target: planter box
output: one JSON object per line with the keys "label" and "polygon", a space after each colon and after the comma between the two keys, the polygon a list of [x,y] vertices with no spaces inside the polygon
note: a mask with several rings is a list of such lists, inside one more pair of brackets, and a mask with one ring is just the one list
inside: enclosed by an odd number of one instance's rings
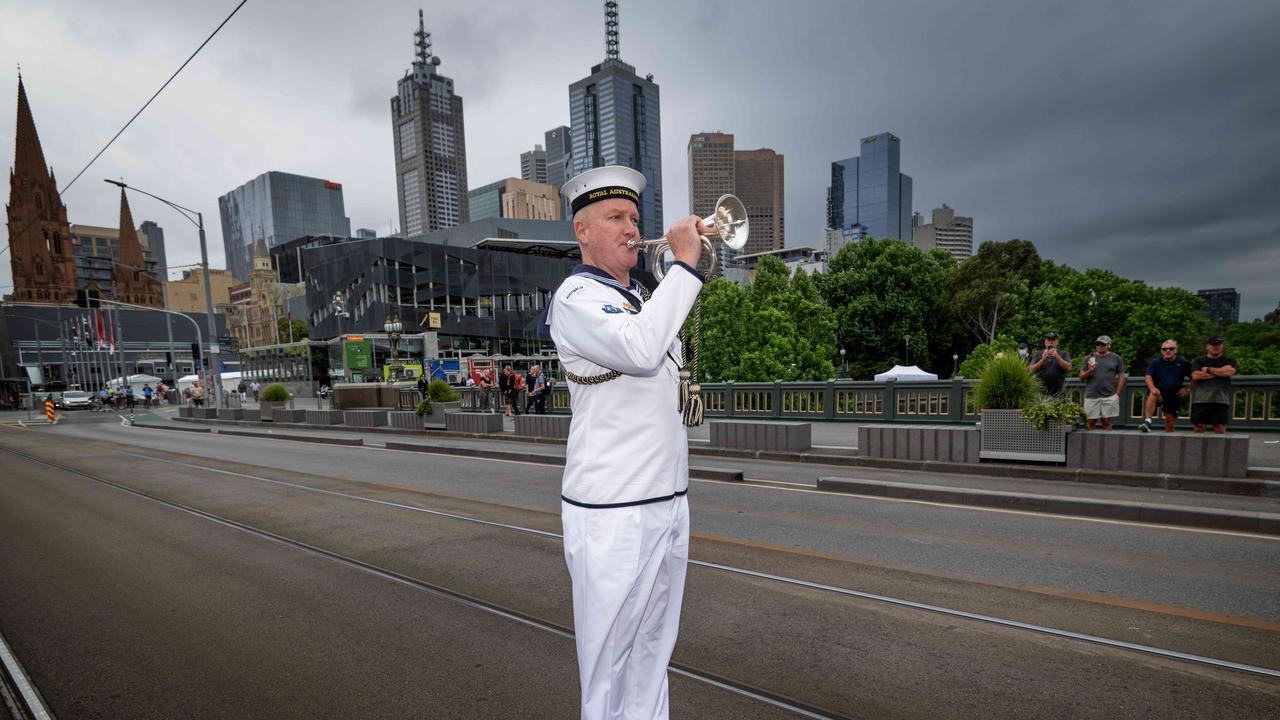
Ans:
{"label": "planter box", "polygon": [[398,429],[419,430],[423,430],[423,417],[418,415],[415,411],[391,411],[387,414],[390,422],[390,426]]}
{"label": "planter box", "polygon": [[980,443],[979,430],[975,427],[938,426],[876,425],[864,425],[857,428],[859,453],[864,457],[956,463],[977,463],[979,459]]}
{"label": "planter box", "polygon": [[446,425],[446,430],[451,431],[473,433],[499,433],[503,431],[503,415],[499,413],[482,413],[450,412],[445,415]]}
{"label": "planter box", "polygon": [[223,420],[239,421],[243,419],[243,410],[238,407],[237,408],[223,409],[218,409],[218,419]]}
{"label": "planter box", "polygon": [[514,420],[515,434],[521,436],[568,439],[572,417],[567,415],[534,415],[524,414],[516,416]]}
{"label": "planter box", "polygon": [[344,423],[344,412],[341,410],[305,410],[305,421],[307,424],[324,425],[335,425]]}
{"label": "planter box", "polygon": [[260,403],[259,413],[260,411],[260,420],[265,422],[273,420],[273,413],[276,408],[287,408],[287,401],[264,401]]}
{"label": "planter box", "polygon": [[304,422],[306,410],[300,409],[291,409],[280,407],[275,407],[272,412],[272,421],[276,423],[297,423]]}
{"label": "planter box", "polygon": [[378,427],[387,425],[387,410],[348,410],[344,411],[345,424],[355,427]]}
{"label": "planter box", "polygon": [[447,413],[460,411],[462,403],[462,401],[443,402],[432,402],[432,413],[424,418],[425,423],[438,426],[444,426],[446,422],[445,417]]}
{"label": "planter box", "polygon": [[811,424],[806,422],[750,422],[717,420],[709,422],[711,447],[782,452],[797,452],[811,448]]}
{"label": "planter box", "polygon": [[1045,431],[1032,430],[1030,422],[1023,417],[1021,410],[982,410],[980,459],[991,459],[1051,462],[1066,462],[1066,431],[1058,424]]}

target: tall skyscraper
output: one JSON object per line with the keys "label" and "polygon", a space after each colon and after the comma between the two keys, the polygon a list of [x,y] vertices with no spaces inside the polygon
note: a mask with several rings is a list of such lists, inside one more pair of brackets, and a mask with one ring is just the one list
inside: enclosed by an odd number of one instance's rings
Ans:
{"label": "tall skyscraper", "polygon": [[720,132],[704,132],[691,135],[687,147],[689,182],[689,212],[699,217],[707,217],[714,211],[715,203],[723,194],[735,194],[734,143],[734,135]]}
{"label": "tall skyscraper", "polygon": [[651,74],[642,78],[636,74],[635,68],[620,59],[617,23],[617,2],[609,0],[605,3],[606,19],[606,59],[591,68],[591,75],[570,85],[569,91],[572,140],[572,175],[603,165],[624,165],[643,173],[647,183],[639,208],[641,234],[654,239],[662,234],[663,212],[659,89]]}
{"label": "tall skyscraper", "polygon": [[147,219],[139,226],[138,231],[149,268],[154,264],[154,270],[162,285],[168,282],[167,271],[167,255],[165,245],[163,228],[153,221]]}
{"label": "tall skyscraper", "polygon": [[332,181],[270,170],[219,198],[219,205],[227,267],[239,281],[247,282],[252,268],[252,248],[255,240],[262,235],[269,249],[306,235],[327,235],[350,236],[350,221],[345,215],[342,185]]}
{"label": "tall skyscraper", "polygon": [[750,223],[749,240],[742,253],[747,254],[784,249],[785,243],[784,156],[769,149],[764,148],[753,150],[739,150],[734,152],[734,175],[735,193],[745,205]]}
{"label": "tall skyscraper", "polygon": [[866,234],[877,238],[898,238],[910,243],[912,239],[912,178],[900,172],[900,139],[886,132],[861,139],[860,156],[833,162],[831,168],[832,183],[828,190],[828,227],[840,229],[847,239],[856,240]]}
{"label": "tall skyscraper", "polygon": [[432,54],[431,35],[425,29],[421,9],[418,29],[415,33],[416,58],[411,68],[399,82],[397,96],[390,99],[396,163],[396,177],[401,235],[407,238],[467,222],[469,215],[467,196],[468,185],[462,97],[455,94],[453,80],[437,73],[441,58]]}
{"label": "tall skyscraper", "polygon": [[1223,328],[1239,321],[1241,294],[1233,288],[1203,289],[1197,291],[1197,295],[1205,300],[1207,305],[1206,313],[1209,317],[1218,327]]}
{"label": "tall skyscraper", "polygon": [[547,154],[542,145],[535,145],[533,150],[522,153],[520,157],[521,167],[521,179],[547,185],[548,177]]}
{"label": "tall skyscraper", "polygon": [[547,182],[559,191],[572,174],[572,147],[571,132],[569,126],[560,126],[547,131],[544,136],[546,152],[547,172]]}
{"label": "tall skyscraper", "polygon": [[6,207],[11,266],[14,286],[13,299],[19,302],[69,303],[76,299],[76,271],[70,230],[65,207],[60,199],[55,176],[45,160],[21,76],[19,74],[14,165],[11,171],[9,200]]}
{"label": "tall skyscraper", "polygon": [[943,207],[932,211],[932,222],[927,224],[919,223],[920,217],[918,213],[914,213],[913,243],[916,247],[924,251],[937,247],[949,253],[958,261],[963,261],[973,255],[973,218],[956,216],[954,210],[944,203]]}

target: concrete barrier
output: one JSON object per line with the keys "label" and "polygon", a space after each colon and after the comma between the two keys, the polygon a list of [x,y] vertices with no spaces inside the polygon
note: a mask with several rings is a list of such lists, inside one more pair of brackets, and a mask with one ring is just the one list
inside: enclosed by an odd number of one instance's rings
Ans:
{"label": "concrete barrier", "polygon": [[218,419],[218,408],[206,407],[191,407],[189,417],[203,419]]}
{"label": "concrete barrier", "polygon": [[750,422],[723,420],[714,420],[709,422],[710,434],[710,446],[715,447],[748,450],[795,452],[806,450],[811,447],[811,424],[803,422]]}
{"label": "concrete barrier", "polygon": [[355,427],[379,427],[387,425],[387,410],[345,410],[344,413],[344,420],[345,424]]}
{"label": "concrete barrier", "polygon": [[1249,437],[1243,434],[1143,433],[1128,431],[1078,431],[1068,434],[1066,465],[1070,467],[1090,470],[1121,471],[1161,474],[1216,477],[1243,478],[1247,475]]}
{"label": "concrete barrier", "polygon": [[192,417],[192,407],[187,405],[179,406],[178,415],[179,417],[188,418]]}
{"label": "concrete barrier", "polygon": [[445,414],[445,427],[447,431],[477,433],[498,433],[503,431],[503,415],[499,413],[483,413],[451,412]]}
{"label": "concrete barrier", "polygon": [[223,420],[239,421],[243,419],[243,409],[239,408],[220,408],[217,414],[218,419]]}
{"label": "concrete barrier", "polygon": [[305,421],[307,424],[324,425],[337,425],[344,423],[344,411],[340,410],[305,410]]}
{"label": "concrete barrier", "polygon": [[567,415],[525,415],[516,415],[514,420],[515,434],[519,436],[554,438],[564,439],[569,437],[570,426],[572,418]]}
{"label": "concrete barrier", "polygon": [[980,432],[976,427],[948,426],[863,425],[857,428],[860,455],[873,458],[932,461],[955,463],[975,463],[979,462],[980,442]]}
{"label": "concrete barrier", "polygon": [[419,415],[414,411],[388,411],[388,417],[390,422],[390,426],[395,428],[413,430],[423,430],[423,417]]}
{"label": "concrete barrier", "polygon": [[241,408],[241,420],[256,422],[260,421],[260,410],[256,408]]}
{"label": "concrete barrier", "polygon": [[277,407],[272,409],[272,421],[276,423],[300,423],[305,421],[305,416],[306,410]]}

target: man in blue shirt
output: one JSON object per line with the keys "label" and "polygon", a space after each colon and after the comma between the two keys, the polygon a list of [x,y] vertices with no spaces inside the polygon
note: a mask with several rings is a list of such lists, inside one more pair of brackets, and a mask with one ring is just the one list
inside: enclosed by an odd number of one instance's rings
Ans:
{"label": "man in blue shirt", "polygon": [[1176,342],[1172,339],[1161,342],[1160,357],[1153,359],[1148,365],[1145,379],[1148,390],[1145,406],[1144,421],[1139,427],[1141,432],[1150,432],[1153,418],[1157,404],[1162,408],[1165,432],[1173,432],[1183,401],[1189,390],[1183,383],[1192,375],[1192,365],[1187,359],[1177,354],[1178,347]]}

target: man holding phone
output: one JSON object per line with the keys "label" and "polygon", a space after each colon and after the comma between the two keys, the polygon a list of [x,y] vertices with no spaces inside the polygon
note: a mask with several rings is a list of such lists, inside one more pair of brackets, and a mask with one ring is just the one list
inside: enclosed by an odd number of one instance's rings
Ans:
{"label": "man holding phone", "polygon": [[1050,332],[1043,336],[1044,346],[1043,350],[1035,355],[1029,368],[1030,372],[1041,380],[1048,395],[1055,396],[1061,393],[1065,380],[1065,375],[1072,369],[1071,360],[1068,353],[1058,347],[1058,337],[1056,333]]}

